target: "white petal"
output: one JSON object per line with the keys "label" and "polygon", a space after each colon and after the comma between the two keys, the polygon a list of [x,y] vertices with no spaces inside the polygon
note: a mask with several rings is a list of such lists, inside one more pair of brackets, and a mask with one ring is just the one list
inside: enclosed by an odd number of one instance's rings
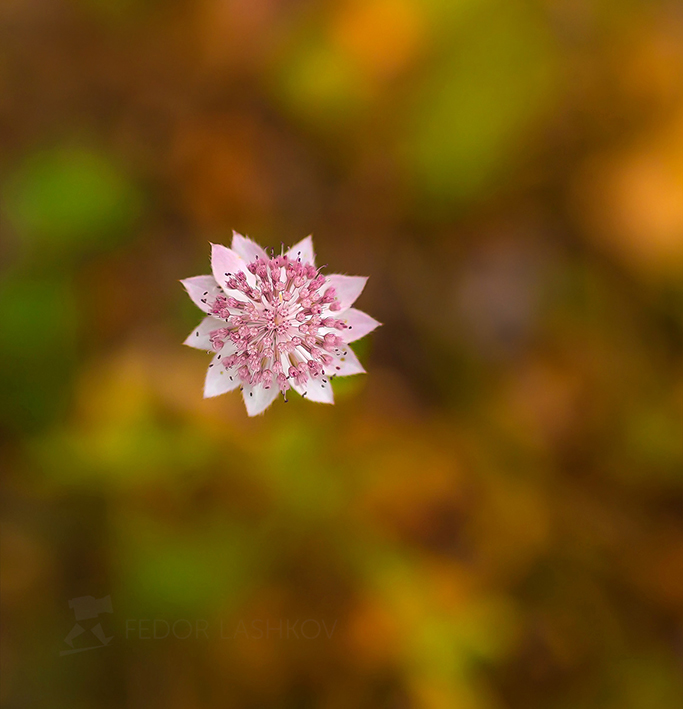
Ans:
{"label": "white petal", "polygon": [[312,238],[311,236],[307,236],[307,237],[290,248],[286,253],[289,259],[295,261],[300,258],[302,263],[309,263],[315,266],[315,257]]}
{"label": "white petal", "polygon": [[225,346],[222,351],[215,355],[207,371],[204,390],[204,398],[214,397],[233,390],[237,388],[240,384],[240,379],[235,369],[227,370],[223,365],[221,358],[227,354]]}
{"label": "white petal", "polygon": [[350,347],[347,346],[340,349],[340,352],[334,356],[334,360],[332,364],[325,367],[325,371],[329,374],[335,376],[348,376],[366,372],[357,357],[355,353]]}
{"label": "white petal", "polygon": [[362,291],[367,281],[367,277],[350,276],[334,274],[327,277],[327,282],[322,291],[331,286],[335,288],[336,295],[341,307],[341,311],[345,310],[353,304]]}
{"label": "white petal", "polygon": [[328,376],[324,376],[325,382],[319,377],[314,379],[310,377],[304,385],[298,385],[294,379],[290,379],[290,385],[295,391],[308,400],[320,403],[334,404],[332,385]]}
{"label": "white petal", "polygon": [[232,250],[238,254],[246,264],[253,263],[257,258],[268,262],[268,256],[263,248],[251,239],[247,238],[233,230]]}
{"label": "white petal", "polygon": [[205,312],[210,312],[212,306],[217,296],[224,293],[219,287],[214,277],[210,275],[205,276],[197,276],[182,280],[181,282],[191,298],[196,305]]}
{"label": "white petal", "polygon": [[341,332],[340,335],[345,342],[353,342],[365,336],[382,324],[367,314],[354,308],[348,310],[340,313],[337,317],[347,323],[349,327]]}
{"label": "white petal", "polygon": [[253,286],[255,283],[255,278],[247,269],[244,260],[233,250],[219,244],[212,244],[211,265],[214,278],[225,292],[236,297],[235,292],[226,288],[225,283],[228,277],[226,274],[235,274],[241,271],[245,273],[248,283]]}
{"label": "white petal", "polygon": [[277,396],[279,392],[278,386],[274,383],[269,389],[265,389],[261,383],[255,385],[245,384],[243,387],[243,397],[247,412],[249,416],[254,416],[262,413],[270,406]]}
{"label": "white petal", "polygon": [[210,332],[226,326],[225,322],[212,316],[207,316],[182,344],[198,349],[212,352],[213,348],[209,338]]}

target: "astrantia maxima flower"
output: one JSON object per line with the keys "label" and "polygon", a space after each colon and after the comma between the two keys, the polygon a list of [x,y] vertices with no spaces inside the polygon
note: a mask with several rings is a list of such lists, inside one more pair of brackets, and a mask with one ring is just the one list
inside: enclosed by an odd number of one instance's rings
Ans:
{"label": "astrantia maxima flower", "polygon": [[334,404],[331,379],[365,372],[349,344],[375,329],[380,324],[368,315],[351,307],[364,288],[367,278],[343,275],[323,275],[315,265],[312,238],[308,237],[281,255],[268,255],[259,245],[235,232],[231,248],[213,243],[211,259],[212,275],[194,277],[182,281],[191,299],[208,315],[185,341],[186,345],[215,353],[206,376],[204,397],[213,397],[240,387],[249,416],[261,414],[281,392],[286,401],[290,387],[310,401]]}

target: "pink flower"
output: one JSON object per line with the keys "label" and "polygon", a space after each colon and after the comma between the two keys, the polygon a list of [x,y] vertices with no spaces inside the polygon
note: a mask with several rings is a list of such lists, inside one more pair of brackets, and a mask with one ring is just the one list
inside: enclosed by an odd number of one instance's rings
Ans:
{"label": "pink flower", "polygon": [[285,399],[290,387],[307,399],[323,403],[334,404],[331,379],[336,376],[345,376],[365,372],[348,343],[358,340],[381,324],[368,315],[351,307],[364,288],[367,278],[342,275],[322,275],[315,265],[312,238],[307,237],[282,255],[269,257],[259,245],[235,232],[231,249],[213,243],[211,257],[212,275],[194,277],[181,281],[191,298],[207,315],[183,344],[215,353],[206,375],[204,397],[213,397],[240,387],[249,416],[263,413],[281,391]]}

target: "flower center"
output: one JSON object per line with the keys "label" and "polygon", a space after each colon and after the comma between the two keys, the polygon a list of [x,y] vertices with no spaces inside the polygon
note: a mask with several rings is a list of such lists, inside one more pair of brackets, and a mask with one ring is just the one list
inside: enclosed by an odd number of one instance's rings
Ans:
{"label": "flower center", "polygon": [[225,295],[219,295],[212,304],[211,315],[226,322],[225,326],[210,332],[210,339],[214,350],[221,351],[223,365],[229,370],[234,370],[245,384],[261,384],[268,390],[275,382],[283,394],[289,389],[291,380],[303,388],[308,380],[320,378],[327,384],[325,368],[332,365],[344,342],[334,331],[346,329],[346,323],[330,315],[341,308],[333,287],[325,287],[327,279],[312,265],[280,255],[267,260],[257,259],[246,267],[251,277],[243,272],[225,274],[226,280],[222,285]]}

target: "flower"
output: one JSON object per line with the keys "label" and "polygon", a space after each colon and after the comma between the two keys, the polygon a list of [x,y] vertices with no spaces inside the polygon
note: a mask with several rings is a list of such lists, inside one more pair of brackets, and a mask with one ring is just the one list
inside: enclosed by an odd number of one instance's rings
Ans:
{"label": "flower", "polygon": [[186,345],[215,353],[205,380],[204,397],[213,397],[240,387],[249,417],[262,413],[281,392],[285,400],[290,387],[310,401],[333,404],[332,377],[357,374],[365,371],[349,345],[375,329],[380,323],[368,315],[351,307],[364,288],[367,278],[343,275],[324,275],[316,268],[312,240],[309,236],[282,254],[270,256],[255,242],[235,232],[231,248],[212,243],[211,265],[213,275],[199,276],[181,281],[193,302],[208,315],[185,341]]}

